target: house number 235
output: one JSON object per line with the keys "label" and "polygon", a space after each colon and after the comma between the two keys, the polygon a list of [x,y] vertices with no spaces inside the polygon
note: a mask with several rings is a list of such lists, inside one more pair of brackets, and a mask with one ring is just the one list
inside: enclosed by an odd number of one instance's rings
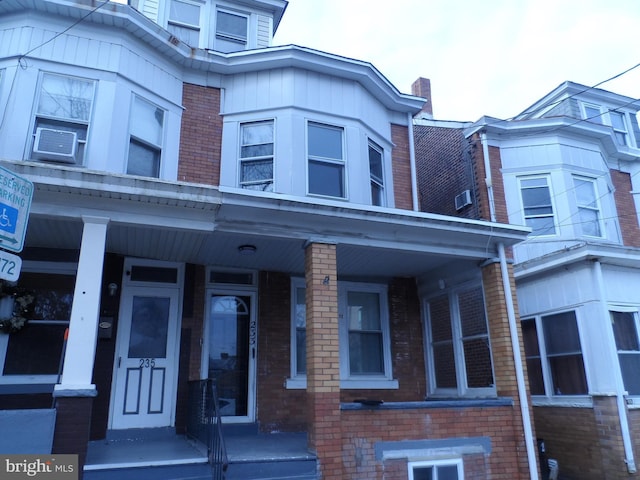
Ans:
{"label": "house number 235", "polygon": [[153,358],[140,358],[139,361],[139,368],[154,368],[155,366],[155,359]]}

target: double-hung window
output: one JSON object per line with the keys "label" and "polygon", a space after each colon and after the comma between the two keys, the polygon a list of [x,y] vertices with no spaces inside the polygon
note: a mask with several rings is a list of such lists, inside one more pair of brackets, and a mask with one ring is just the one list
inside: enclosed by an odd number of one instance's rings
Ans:
{"label": "double-hung window", "polygon": [[312,194],[338,198],[346,198],[345,177],[345,165],[343,141],[344,133],[343,128],[311,122],[308,122],[308,192]]}
{"label": "double-hung window", "polygon": [[495,395],[492,360],[483,290],[481,286],[468,285],[429,299],[427,303],[429,348],[430,391],[436,395],[475,396]]}
{"label": "double-hung window", "polygon": [[65,265],[62,270],[43,272],[23,271],[17,284],[8,290],[5,286],[0,302],[0,311],[4,322],[13,319],[13,323],[22,324],[20,328],[8,335],[0,333],[0,383],[9,384],[35,383],[40,384],[53,384],[57,382],[63,346],[65,330],[69,326],[75,281],[75,265]]}
{"label": "double-hung window", "polygon": [[574,176],[573,180],[578,212],[579,226],[582,235],[597,237],[601,237],[602,235],[600,210],[598,204],[595,181],[592,179]]}
{"label": "double-hung window", "polygon": [[531,391],[532,395],[586,395],[588,391],[578,326],[575,311],[568,311],[560,313],[522,320],[522,330]]}
{"label": "double-hung window", "polygon": [[227,53],[245,50],[247,48],[248,16],[223,10],[216,10],[215,50]]}
{"label": "double-hung window", "polygon": [[274,175],[274,121],[263,121],[242,124],[240,127],[241,131],[240,136],[240,185],[242,188],[262,191],[273,191]]}
{"label": "double-hung window", "polygon": [[34,137],[30,156],[34,159],[81,165],[83,165],[88,133],[94,99],[95,81],[56,74],[46,73],[42,75],[38,96],[33,133]]}
{"label": "double-hung window", "polygon": [[371,199],[372,205],[381,206],[385,206],[384,191],[383,157],[383,149],[370,140],[368,146],[369,165],[371,192]]}
{"label": "double-hung window", "polygon": [[624,113],[619,112],[611,110],[609,114],[610,119],[612,128],[617,141],[620,145],[624,146],[628,145],[628,131],[627,127]]}
{"label": "double-hung window", "polygon": [[131,111],[129,148],[127,170],[127,174],[158,178],[160,174],[164,119],[165,115],[164,110],[138,96],[134,96]]}
{"label": "double-hung window", "polygon": [[[391,380],[391,360],[387,295],[387,288],[383,285],[345,282],[338,283],[339,340],[340,350],[341,380],[350,387],[375,387],[376,382]],[[306,375],[306,312],[305,297],[306,291],[304,280],[295,277],[292,281],[292,377],[301,379]]]}
{"label": "double-hung window", "polygon": [[611,311],[610,314],[622,376],[625,388],[630,395],[640,395],[640,332],[637,312],[627,311]]}
{"label": "double-hung window", "polygon": [[520,190],[522,199],[524,220],[526,225],[532,228],[532,235],[551,235],[555,234],[555,220],[554,211],[549,183],[547,176],[520,178]]}
{"label": "double-hung window", "polygon": [[200,37],[200,22],[201,6],[197,3],[184,0],[170,0],[168,22],[167,28],[173,35],[189,45],[193,47],[199,47]]}
{"label": "double-hung window", "polygon": [[463,463],[461,458],[456,459],[451,459],[431,461],[414,461],[408,463],[408,476],[409,480],[463,480],[464,476]]}

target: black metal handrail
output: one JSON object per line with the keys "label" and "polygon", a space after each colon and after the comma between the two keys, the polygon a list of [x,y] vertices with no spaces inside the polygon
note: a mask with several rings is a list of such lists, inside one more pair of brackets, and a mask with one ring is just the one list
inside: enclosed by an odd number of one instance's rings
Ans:
{"label": "black metal handrail", "polygon": [[189,405],[190,409],[187,430],[188,434],[206,445],[208,452],[208,460],[212,470],[212,480],[224,480],[226,471],[228,467],[228,460],[222,428],[222,423],[215,384],[211,379],[190,382],[189,393],[190,398]]}

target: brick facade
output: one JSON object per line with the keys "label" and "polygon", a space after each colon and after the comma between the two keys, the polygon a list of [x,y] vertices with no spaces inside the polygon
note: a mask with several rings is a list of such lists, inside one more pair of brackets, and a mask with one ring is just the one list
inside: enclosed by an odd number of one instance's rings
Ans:
{"label": "brick facade", "polygon": [[[90,433],[92,408],[94,397],[59,397],[55,399],[56,417],[55,429],[52,450],[52,454],[77,454],[80,468],[84,465],[85,461]],[[83,477],[80,470],[80,478]]]}
{"label": "brick facade", "polygon": [[[539,437],[545,440],[547,457],[558,460],[561,474],[564,478],[574,480],[597,480],[601,479],[616,480],[640,478],[640,474],[629,474],[624,461],[625,457],[620,428],[617,406],[615,397],[605,397],[593,396],[593,407],[554,407],[542,406],[534,408],[536,431]],[[640,410],[628,410],[631,437],[634,444],[634,454],[637,464],[640,453],[640,445],[637,441],[640,433]]]}
{"label": "brick facade", "polygon": [[291,373],[291,280],[288,274],[274,272],[261,272],[259,276],[259,291],[257,385],[257,415],[261,430],[269,431],[307,431],[307,414],[306,393],[304,389],[286,389],[285,384]]}
{"label": "brick facade", "polygon": [[640,227],[638,223],[638,218],[632,193],[631,174],[612,169],[610,172],[613,185],[615,189],[614,196],[623,242],[625,246],[640,247]]}
{"label": "brick facade", "polygon": [[[502,278],[501,267],[499,263],[492,263],[482,269],[484,291],[490,337],[496,389],[499,397],[510,397],[514,399],[512,439],[515,443],[517,455],[514,459],[517,463],[519,477],[512,478],[528,478],[529,472],[525,442],[523,420],[521,414],[521,400],[519,396],[514,355],[511,340],[511,334],[505,300],[505,292]],[[524,378],[526,391],[530,392],[526,372],[525,357],[517,301],[515,282],[512,267],[508,266],[511,294],[513,300],[520,355],[523,364],[519,366],[525,373]],[[535,439],[535,430],[531,424],[533,433]],[[529,399],[525,400],[530,403]]]}
{"label": "brick facade", "polygon": [[[469,218],[479,218],[478,205],[471,161],[474,145],[465,140],[462,129],[431,126],[414,125],[414,138],[417,162],[416,169],[419,197],[420,211]],[[472,204],[458,211],[455,207],[455,197],[465,190],[471,190]]]}
{"label": "brick facade", "polygon": [[392,151],[392,165],[395,208],[413,210],[413,195],[411,166],[409,146],[409,132],[408,127],[392,124],[391,127],[391,136],[394,147]]}
{"label": "brick facade", "polygon": [[217,186],[220,179],[221,145],[222,141],[222,117],[220,113],[220,90],[216,88],[206,87],[185,83],[183,87],[183,101],[184,111],[182,117],[182,124],[179,155],[178,180]]}

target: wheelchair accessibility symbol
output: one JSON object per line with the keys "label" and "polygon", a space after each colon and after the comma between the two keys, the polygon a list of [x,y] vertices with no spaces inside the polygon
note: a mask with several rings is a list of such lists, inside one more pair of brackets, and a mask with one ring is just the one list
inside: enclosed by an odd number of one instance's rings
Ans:
{"label": "wheelchair accessibility symbol", "polygon": [[0,203],[0,230],[12,234],[16,232],[16,225],[17,225],[19,210],[7,205]]}

